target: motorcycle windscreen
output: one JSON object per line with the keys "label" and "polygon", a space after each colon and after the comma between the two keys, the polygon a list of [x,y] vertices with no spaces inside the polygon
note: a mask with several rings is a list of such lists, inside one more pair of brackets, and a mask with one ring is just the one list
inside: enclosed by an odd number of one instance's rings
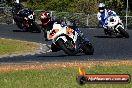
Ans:
{"label": "motorcycle windscreen", "polygon": [[109,27],[113,27],[118,24],[119,18],[118,16],[110,16],[107,21],[108,24],[106,25]]}

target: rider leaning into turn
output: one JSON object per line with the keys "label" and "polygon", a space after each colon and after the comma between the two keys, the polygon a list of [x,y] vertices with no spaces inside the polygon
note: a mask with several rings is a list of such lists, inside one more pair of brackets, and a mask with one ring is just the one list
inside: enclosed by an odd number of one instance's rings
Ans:
{"label": "rider leaning into turn", "polygon": [[22,29],[22,27],[21,23],[23,20],[23,18],[18,15],[18,12],[24,8],[25,7],[21,4],[17,2],[14,2],[12,8],[12,12],[14,21],[17,23],[18,27]]}
{"label": "rider leaning into turn", "polygon": [[108,34],[108,30],[106,26],[107,24],[106,20],[108,16],[112,16],[110,15],[114,16],[118,15],[113,11],[111,10],[107,10],[105,7],[105,4],[104,3],[100,3],[98,7],[99,12],[98,12],[97,16],[99,23],[104,29],[105,34],[107,35]]}

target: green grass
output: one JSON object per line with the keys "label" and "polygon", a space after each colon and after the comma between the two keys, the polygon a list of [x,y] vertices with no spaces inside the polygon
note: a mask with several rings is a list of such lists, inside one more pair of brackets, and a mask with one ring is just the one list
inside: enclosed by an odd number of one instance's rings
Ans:
{"label": "green grass", "polygon": [[[21,71],[14,72],[10,73],[0,73],[0,88],[132,88],[132,83],[126,84],[87,84],[80,86],[82,85],[77,84],[76,79],[77,75],[79,74],[78,72],[78,68],[72,67],[74,68],[62,68],[39,70]],[[108,73],[109,74],[128,74],[132,75],[132,66],[111,66],[107,67],[101,66],[93,66],[95,67],[87,68],[86,69],[86,73],[89,74],[100,74],[98,73],[104,74]]]}
{"label": "green grass", "polygon": [[22,53],[31,52],[37,49],[39,46],[33,43],[28,42],[24,41],[15,40],[7,39],[0,39],[0,55],[6,55],[7,54],[8,55]]}

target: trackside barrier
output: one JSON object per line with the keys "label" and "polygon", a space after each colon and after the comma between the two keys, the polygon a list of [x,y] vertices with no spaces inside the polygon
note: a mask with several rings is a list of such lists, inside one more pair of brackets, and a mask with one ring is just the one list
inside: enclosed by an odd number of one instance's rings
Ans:
{"label": "trackside barrier", "polygon": [[[97,28],[99,27],[97,18],[96,14],[89,14],[87,15],[83,13],[77,13],[65,12],[49,11],[47,12],[50,12],[52,19],[61,19],[65,18],[69,20],[74,20],[77,24],[78,26],[83,27],[93,28]],[[7,24],[11,23],[9,24],[14,24],[14,22],[12,18],[11,9],[11,7],[0,7],[0,24]],[[124,24],[124,26],[127,26],[127,28],[132,28],[132,16],[127,16],[127,25],[126,22],[126,17],[124,16],[120,16],[120,17],[122,20]],[[39,15],[42,10],[35,10],[36,20],[40,25],[41,23],[39,17]]]}

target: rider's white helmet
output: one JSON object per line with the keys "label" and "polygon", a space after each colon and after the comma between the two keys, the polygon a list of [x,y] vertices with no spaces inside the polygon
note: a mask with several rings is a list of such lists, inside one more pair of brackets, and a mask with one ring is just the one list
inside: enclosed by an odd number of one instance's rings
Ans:
{"label": "rider's white helmet", "polygon": [[20,3],[19,0],[13,0],[14,3],[18,3],[19,4]]}
{"label": "rider's white helmet", "polygon": [[100,3],[98,7],[99,11],[99,12],[103,12],[105,9],[105,4],[104,3]]}

